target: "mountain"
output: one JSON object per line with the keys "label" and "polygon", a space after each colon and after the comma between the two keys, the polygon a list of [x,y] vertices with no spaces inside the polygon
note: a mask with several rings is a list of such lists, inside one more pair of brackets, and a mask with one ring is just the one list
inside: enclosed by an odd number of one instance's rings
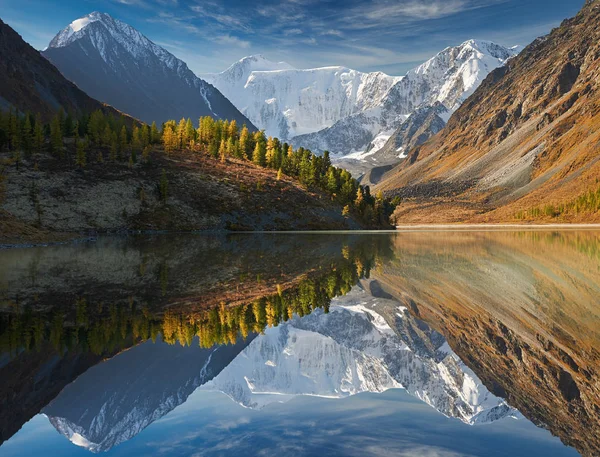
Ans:
{"label": "mountain", "polygon": [[[318,151],[328,150],[343,157],[337,161],[356,175],[361,173],[351,161],[369,163],[368,167],[400,162],[402,151],[409,148],[411,144],[423,142],[439,131],[438,125],[446,122],[451,114],[479,85],[491,71],[503,65],[518,52],[518,48],[508,48],[486,41],[469,40],[459,46],[447,48],[426,62],[409,72],[392,86],[376,107],[365,110],[343,119],[327,129],[308,135],[300,136],[294,139],[294,144]],[[398,132],[404,122],[416,113],[420,124],[411,126],[410,131],[419,131],[418,135],[410,135],[406,138]],[[427,123],[427,116],[421,116],[422,110],[437,106],[434,125]],[[395,137],[393,146],[387,144],[391,137]]]}
{"label": "mountain", "polygon": [[106,102],[148,123],[155,121],[159,123],[171,119],[190,118],[197,120],[201,115],[224,119],[235,119],[240,126],[245,123],[250,127],[254,127],[218,90],[195,75],[184,62],[151,41],[132,27],[104,13],[94,12],[73,22],[55,36],[42,54],[68,78],[93,97]]}
{"label": "mountain", "polygon": [[267,60],[263,55],[247,57],[235,63],[222,73],[203,76],[226,96],[258,127],[265,130],[268,135],[288,140],[298,135],[312,133],[329,127],[338,121],[353,114],[378,106],[387,92],[400,78],[391,77],[381,73],[363,73],[343,67],[329,67],[299,70],[284,62],[277,63]]}
{"label": "mountain", "polygon": [[445,129],[425,144],[408,152],[408,159],[387,174],[379,187],[389,195],[404,196],[405,203],[396,216],[404,222],[503,221],[536,219],[591,222],[600,220],[596,208],[574,205],[578,198],[586,199],[586,192],[596,191],[600,168],[597,158],[600,141],[600,34],[597,24],[600,19],[600,2],[588,0],[577,16],[564,22],[547,36],[537,39],[503,67],[493,71],[451,117]]}
{"label": "mountain", "polygon": [[241,341],[234,345],[216,347],[209,349],[201,349],[196,338],[190,347],[172,346],[161,342],[153,343],[149,341],[126,351],[90,369],[70,384],[42,411],[56,429],[75,444],[96,453],[110,450],[115,446],[134,437],[150,424],[159,419],[184,402],[195,389],[216,375],[246,346],[247,342]]}
{"label": "mountain", "polygon": [[[327,150],[338,156],[334,161],[358,175],[375,166],[399,162],[400,148],[408,149],[412,144],[423,142],[440,130],[451,114],[475,89],[492,70],[502,65],[517,52],[516,48],[509,49],[489,42],[470,40],[459,46],[447,48],[403,77],[391,77],[380,72],[364,73],[342,67],[330,67],[302,70],[291,68],[286,62],[274,63],[261,56],[251,56],[243,59],[221,73],[203,76],[221,91],[260,128],[265,129],[267,134],[291,141],[297,147],[304,147],[316,152]],[[414,114],[419,114],[409,129],[413,134],[409,136],[397,131],[404,122]],[[420,115],[421,111],[435,106],[437,116],[433,121]],[[394,146],[386,144],[392,136],[396,137]]]}
{"label": "mountain", "polygon": [[49,120],[56,111],[61,107],[66,111],[79,114],[92,112],[99,109],[108,114],[121,115],[119,112],[93,99],[83,92],[74,84],[66,80],[56,68],[26,42],[9,26],[0,20],[0,69],[0,109],[5,110],[12,106],[22,112],[40,113],[45,120]]}
{"label": "mountain", "polygon": [[457,418],[469,424],[480,424],[508,417],[520,417],[519,413],[487,390],[478,379],[451,350],[442,336],[414,318],[396,301],[374,296],[356,286],[350,294],[333,300],[328,315],[320,309],[302,318],[296,317],[277,327],[266,329],[264,335],[259,335],[217,376],[201,389],[222,391],[244,407],[261,408],[270,403],[285,401],[299,395],[311,395],[332,398],[342,398],[362,392],[381,392],[394,388],[403,388],[447,416]]}

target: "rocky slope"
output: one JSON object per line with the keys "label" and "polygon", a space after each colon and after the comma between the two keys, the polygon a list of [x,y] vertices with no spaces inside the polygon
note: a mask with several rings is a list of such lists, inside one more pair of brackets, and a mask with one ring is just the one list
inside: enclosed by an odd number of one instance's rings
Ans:
{"label": "rocky slope", "polygon": [[[598,23],[600,16],[600,2],[588,1],[577,16],[564,22],[547,36],[538,39],[505,66],[493,72],[453,115],[443,131],[424,145],[411,150],[406,161],[387,174],[380,188],[389,194],[399,195],[409,199],[396,216],[403,222],[486,221],[513,221],[517,212],[541,205],[561,205],[591,189],[595,190],[600,172],[597,156],[600,139],[600,55]],[[563,219],[567,221],[597,220],[597,214],[573,214]]]}
{"label": "rocky slope", "polygon": [[55,36],[43,54],[49,60],[68,78],[93,97],[108,103],[147,123],[155,121],[159,124],[170,119],[191,118],[195,120],[202,116],[210,116],[221,119],[234,119],[241,125],[245,123],[252,129],[252,124],[215,88],[199,78],[180,60],[130,26],[104,13],[95,12],[76,20]]}
{"label": "rocky slope", "polygon": [[293,319],[260,335],[216,377],[201,388],[222,391],[244,406],[252,408],[261,408],[270,403],[285,401],[299,395],[312,395],[333,398],[341,398],[363,392],[381,392],[393,388],[403,388],[447,416],[457,418],[469,424],[481,424],[510,416],[519,417],[519,413],[488,392],[476,377],[447,346],[441,335],[416,320],[394,301],[376,297],[356,287],[349,295],[332,300],[329,315],[319,310],[308,316]]}
{"label": "rocky slope", "polygon": [[38,52],[29,45],[10,27],[0,20],[0,70],[0,110],[6,110],[11,106],[22,112],[40,113],[47,122],[61,106],[65,112],[76,114],[89,113],[99,109],[108,114],[121,115],[117,111],[93,99],[87,95],[74,84],[65,79],[61,73]]}

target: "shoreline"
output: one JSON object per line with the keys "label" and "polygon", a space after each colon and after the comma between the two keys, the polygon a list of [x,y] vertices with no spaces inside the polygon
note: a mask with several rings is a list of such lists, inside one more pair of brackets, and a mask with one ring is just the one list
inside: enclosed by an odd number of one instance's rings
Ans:
{"label": "shoreline", "polygon": [[161,230],[138,230],[97,233],[92,236],[84,235],[75,236],[71,239],[22,242],[24,243],[8,243],[0,241],[0,250],[19,248],[43,247],[79,243],[95,242],[99,236],[160,235],[187,234],[206,235],[215,234],[222,235],[245,234],[350,234],[382,234],[414,232],[443,232],[472,231],[476,232],[487,231],[536,231],[569,230],[600,231],[600,224],[475,224],[429,224],[399,225],[395,229],[379,230],[303,230],[281,231],[250,231],[204,230],[177,231]]}
{"label": "shoreline", "polygon": [[600,230],[600,224],[500,224],[488,224],[484,223],[478,224],[463,224],[458,223],[454,224],[426,224],[404,225],[396,226],[396,231],[402,232],[411,231],[507,231],[520,230],[524,231],[529,230],[535,231],[554,230]]}

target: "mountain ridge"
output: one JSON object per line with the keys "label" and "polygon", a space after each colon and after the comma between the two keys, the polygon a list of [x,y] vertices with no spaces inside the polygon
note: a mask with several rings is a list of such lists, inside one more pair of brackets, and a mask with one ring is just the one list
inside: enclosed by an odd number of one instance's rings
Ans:
{"label": "mountain ridge", "polygon": [[65,112],[76,114],[90,113],[96,110],[101,110],[107,114],[118,116],[125,115],[113,108],[94,99],[64,77],[56,67],[49,62],[36,50],[24,41],[21,36],[8,25],[0,19],[0,49],[4,58],[0,62],[0,109],[6,109],[12,106],[21,112],[28,112],[39,113],[44,120],[49,120],[61,106]]}
{"label": "mountain ridge", "polygon": [[104,13],[94,12],[72,22],[55,36],[42,54],[55,65],[67,77],[92,96],[108,102],[148,123],[154,121],[163,122],[169,119],[192,118],[209,115],[218,119],[235,119],[240,125],[247,124],[249,128],[254,129],[253,124],[244,116],[214,87],[196,76],[185,63],[129,25]]}

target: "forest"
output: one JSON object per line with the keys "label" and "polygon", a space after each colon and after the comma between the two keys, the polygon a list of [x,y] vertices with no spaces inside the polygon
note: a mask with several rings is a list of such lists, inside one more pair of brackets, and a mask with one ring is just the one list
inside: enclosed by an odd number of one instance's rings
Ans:
{"label": "forest", "polygon": [[[389,218],[400,201],[386,199],[381,192],[373,197],[368,186],[363,186],[347,171],[333,166],[328,151],[319,156],[304,148],[296,148],[276,138],[266,137],[264,131],[251,132],[246,126],[238,126],[235,120],[231,121],[201,117],[196,127],[190,119],[172,120],[162,124],[160,130],[155,122],[150,125],[139,123],[128,118],[108,115],[99,110],[87,116],[75,117],[61,110],[46,124],[39,115],[21,114],[11,110],[0,114],[0,150],[9,151],[11,157],[0,164],[0,188],[4,167],[13,166],[18,170],[23,166],[24,157],[37,170],[39,166],[37,159],[40,154],[48,154],[77,168],[83,169],[92,162],[99,163],[107,162],[120,163],[131,168],[148,163],[151,159],[151,152],[157,151],[168,156],[177,151],[185,151],[191,154],[201,154],[219,161],[223,164],[239,161],[251,162],[258,167],[275,170],[278,179],[285,175],[296,180],[307,189],[323,192],[342,207],[342,215],[352,216],[370,226],[389,227]],[[166,194],[169,184],[163,179],[156,184],[162,194]]]}

